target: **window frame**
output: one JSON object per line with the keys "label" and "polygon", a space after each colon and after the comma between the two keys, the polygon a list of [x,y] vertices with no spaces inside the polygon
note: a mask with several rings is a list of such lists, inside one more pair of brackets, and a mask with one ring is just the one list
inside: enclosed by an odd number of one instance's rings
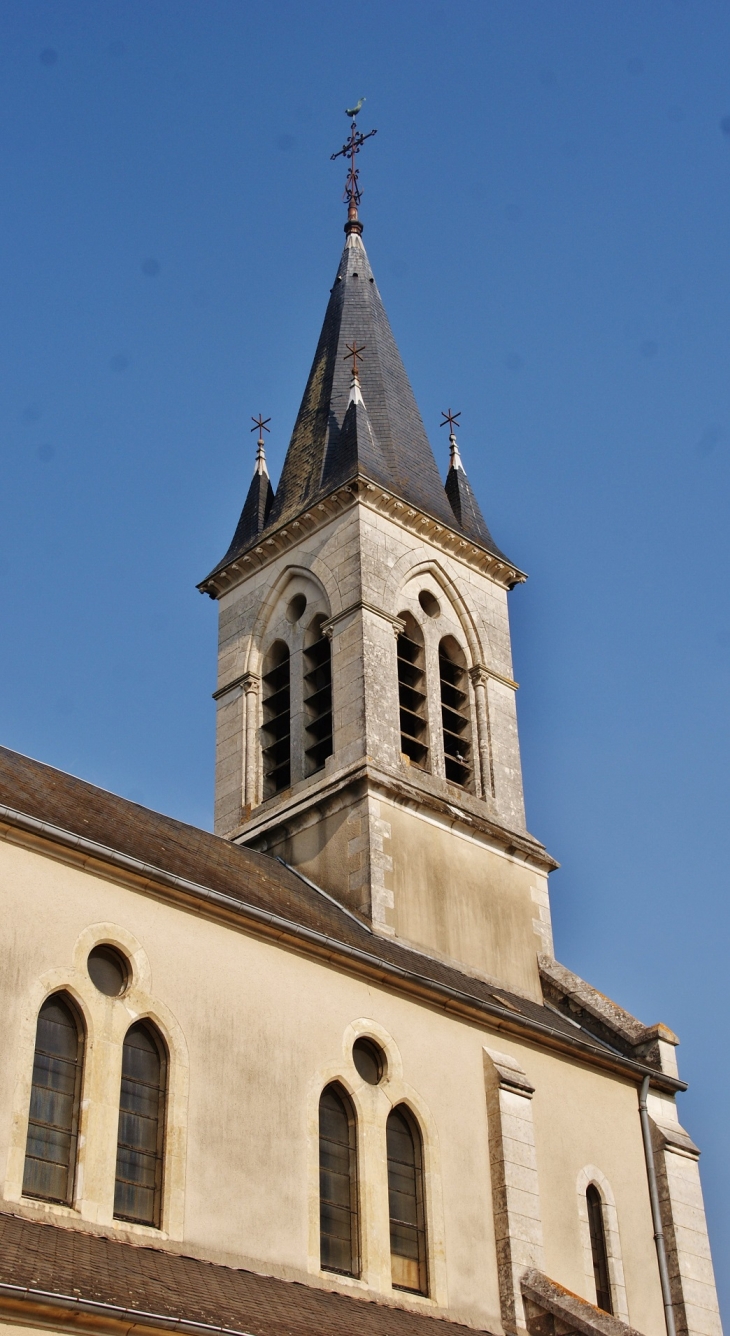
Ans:
{"label": "window frame", "polygon": [[[61,988],[46,996],[38,1011],[33,1049],[33,1063],[24,1156],[21,1195],[29,1199],[71,1207],[74,1203],[78,1163],[78,1148],[86,1049],[86,1025],[80,1009],[66,989]],[[28,1148],[32,1127],[54,1127],[32,1117],[34,1090],[38,1087],[35,1079],[36,1059],[38,1052],[38,1029],[44,1009],[56,1000],[68,1011],[75,1028],[77,1043],[76,1056],[73,1061],[75,1067],[71,1109],[71,1122],[68,1130],[62,1128],[69,1137],[69,1154],[66,1169],[66,1194],[60,1197],[29,1189],[26,1185],[26,1173],[29,1160],[41,1163],[53,1163],[28,1154]],[[48,1053],[48,1057],[59,1056]],[[38,1088],[51,1089],[47,1086]]]}
{"label": "window frame", "polygon": [[[614,1298],[612,1290],[608,1248],[606,1234],[606,1224],[603,1195],[595,1182],[590,1182],[586,1188],[586,1204],[596,1295],[596,1304],[604,1312],[614,1316]],[[608,1303],[602,1303],[605,1298]]]}
{"label": "window frame", "polygon": [[[391,1107],[386,1124],[386,1157],[388,1181],[388,1205],[390,1236],[391,1280],[392,1288],[401,1292],[429,1297],[429,1265],[423,1139],[419,1123],[409,1106],[403,1101]],[[391,1163],[405,1164],[393,1158],[387,1145],[388,1126],[395,1115],[405,1122],[412,1141],[414,1153],[414,1174],[416,1214],[416,1224],[401,1220],[392,1214],[391,1177]],[[397,1282],[392,1279],[394,1257],[406,1255],[393,1252],[393,1227],[394,1223],[416,1232],[418,1259],[418,1287]]]}
{"label": "window frame", "polygon": [[[357,1117],[352,1099],[341,1083],[335,1080],[328,1083],[321,1091],[318,1103],[318,1158],[319,1180],[319,1256],[320,1270],[333,1274],[357,1279],[361,1278],[362,1254],[361,1243],[358,1126]],[[351,1268],[346,1269],[326,1264],[323,1260],[323,1204],[331,1204],[342,1210],[342,1204],[323,1197],[322,1190],[323,1165],[322,1160],[323,1141],[332,1138],[323,1138],[321,1115],[323,1098],[330,1093],[341,1103],[348,1124],[348,1168],[349,1190],[350,1252]]]}
{"label": "window frame", "polygon": [[[113,1220],[159,1230],[163,1227],[164,1191],[165,1185],[165,1157],[167,1137],[167,1117],[169,1105],[169,1057],[167,1045],[158,1027],[150,1017],[142,1017],[129,1026],[122,1042],[122,1067],[119,1096],[119,1116],[117,1130],[114,1193]],[[121,1143],[120,1134],[122,1117],[124,1113],[140,1116],[122,1108],[122,1093],[124,1081],[124,1052],[129,1035],[133,1030],[145,1030],[155,1046],[160,1064],[160,1075],[158,1089],[157,1119],[155,1157],[155,1175],[152,1220],[117,1212],[117,1183],[131,1180],[120,1179],[118,1171],[120,1144],[133,1150],[129,1143]]]}

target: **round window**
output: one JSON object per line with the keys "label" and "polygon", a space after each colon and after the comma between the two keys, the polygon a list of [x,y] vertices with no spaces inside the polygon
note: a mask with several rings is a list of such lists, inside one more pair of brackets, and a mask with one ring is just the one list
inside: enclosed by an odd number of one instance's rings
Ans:
{"label": "round window", "polygon": [[307,606],[307,600],[305,594],[299,593],[292,598],[287,606],[286,615],[289,622],[293,624],[299,621],[303,614]]}
{"label": "round window", "polygon": [[439,616],[440,612],[440,606],[438,601],[434,595],[428,590],[424,589],[419,593],[418,598],[419,603],[424,612],[431,618],[435,618]]}
{"label": "round window", "polygon": [[362,1079],[372,1085],[378,1085],[384,1074],[386,1066],[385,1056],[377,1044],[370,1039],[362,1037],[357,1039],[353,1047],[352,1055],[355,1067]]}
{"label": "round window", "polygon": [[99,945],[90,952],[87,963],[88,972],[93,982],[99,991],[108,997],[118,997],[124,992],[129,982],[130,972],[128,962],[116,949],[108,945]]}

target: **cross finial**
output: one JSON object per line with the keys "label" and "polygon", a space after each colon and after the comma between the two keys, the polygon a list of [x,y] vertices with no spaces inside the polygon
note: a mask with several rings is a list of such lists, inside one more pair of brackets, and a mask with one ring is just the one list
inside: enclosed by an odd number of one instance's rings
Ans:
{"label": "cross finial", "polygon": [[349,235],[354,232],[361,235],[363,228],[358,217],[358,208],[362,195],[359,185],[359,170],[356,166],[356,157],[365,141],[376,134],[376,129],[364,134],[357,130],[356,117],[360,110],[365,99],[361,98],[354,108],[347,109],[345,114],[352,118],[349,138],[340,150],[330,156],[332,161],[342,156],[350,159],[343,199],[348,206],[348,218],[344,231]]}
{"label": "cross finial", "polygon": [[359,368],[358,363],[364,360],[361,355],[367,345],[358,346],[354,340],[352,344],[345,345],[349,351],[344,355],[343,360],[352,360],[352,366],[353,380],[359,380]]}
{"label": "cross finial", "polygon": [[269,432],[267,424],[272,418],[264,419],[260,413],[258,416],[251,419],[255,425],[249,430],[253,431],[258,430],[258,435],[256,459],[255,466],[255,473],[264,474],[268,475],[268,471],[266,463],[264,439],[263,435],[264,431]]}
{"label": "cross finial", "polygon": [[460,456],[455,430],[459,424],[458,421],[461,415],[461,411],[453,413],[450,408],[445,413],[442,409],[442,421],[439,425],[442,427],[448,424],[449,428],[450,462],[450,468],[463,468]]}

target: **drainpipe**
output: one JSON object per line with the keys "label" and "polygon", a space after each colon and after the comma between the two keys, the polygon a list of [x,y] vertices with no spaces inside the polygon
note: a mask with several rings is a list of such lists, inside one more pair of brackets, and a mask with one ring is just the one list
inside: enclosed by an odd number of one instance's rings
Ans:
{"label": "drainpipe", "polygon": [[639,1106],[651,1206],[652,1218],[664,1308],[667,1336],[676,1336],[676,1332],[673,1303],[671,1293],[664,1236],[662,1226],[659,1197],[647,1101],[650,1078],[648,1074],[643,1080],[640,1093]]}

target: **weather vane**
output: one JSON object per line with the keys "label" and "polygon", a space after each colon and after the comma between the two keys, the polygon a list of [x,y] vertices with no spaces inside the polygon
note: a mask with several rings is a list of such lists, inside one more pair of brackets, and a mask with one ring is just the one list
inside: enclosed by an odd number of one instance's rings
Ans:
{"label": "weather vane", "polygon": [[343,360],[351,360],[353,376],[355,380],[359,379],[359,372],[358,361],[362,362],[364,360],[361,355],[367,345],[358,346],[355,340],[352,345],[348,344],[345,345],[349,351],[344,355]]}
{"label": "weather vane", "polygon": [[442,409],[442,421],[439,425],[442,427],[448,424],[449,428],[450,460],[450,464],[452,468],[463,468],[460,457],[457,439],[455,433],[455,429],[459,425],[458,420],[461,415],[461,411],[455,413],[449,408],[445,413]]}
{"label": "weather vane", "polygon": [[359,187],[359,170],[356,165],[356,157],[365,141],[377,133],[377,130],[372,130],[366,134],[358,131],[356,119],[366,98],[361,97],[355,106],[346,110],[345,114],[352,119],[349,139],[338,152],[331,154],[331,161],[342,156],[350,160],[343,200],[348,206],[348,219],[345,229],[348,234],[353,231],[362,232],[362,226],[359,222],[357,210],[361,200],[362,193]]}
{"label": "weather vane", "polygon": [[453,414],[450,408],[445,412],[442,410],[443,421],[439,425],[442,427],[448,424],[450,428],[450,437],[455,435],[455,428],[459,425],[458,420],[461,415],[461,411]]}

